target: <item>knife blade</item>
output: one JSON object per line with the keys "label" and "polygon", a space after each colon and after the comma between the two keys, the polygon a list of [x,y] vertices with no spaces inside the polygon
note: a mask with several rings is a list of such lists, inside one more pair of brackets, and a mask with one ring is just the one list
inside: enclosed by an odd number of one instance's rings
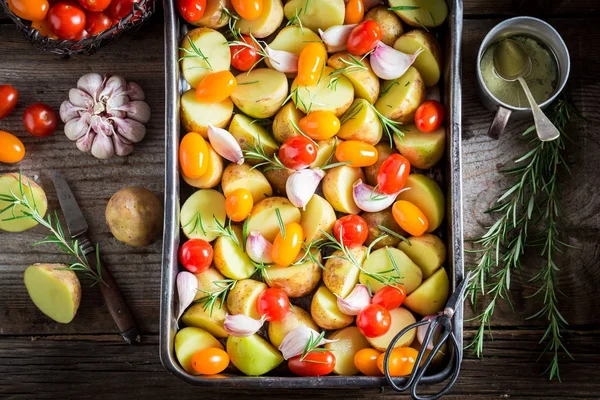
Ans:
{"label": "knife blade", "polygon": [[66,223],[69,232],[72,239],[77,239],[80,249],[86,256],[91,268],[100,270],[103,282],[98,285],[105,304],[114,321],[117,326],[122,337],[129,345],[140,341],[140,337],[139,332],[132,314],[115,281],[111,275],[105,264],[96,253],[96,248],[86,235],[88,228],[87,223],[68,184],[62,175],[55,171],[50,171],[50,175],[55,187],[57,195]]}

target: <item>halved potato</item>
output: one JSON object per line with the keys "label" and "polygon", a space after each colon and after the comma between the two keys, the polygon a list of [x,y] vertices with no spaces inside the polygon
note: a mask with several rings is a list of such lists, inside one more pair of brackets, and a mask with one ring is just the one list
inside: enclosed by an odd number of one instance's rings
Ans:
{"label": "halved potato", "polygon": [[[314,32],[308,28],[292,25],[285,27],[279,31],[274,39],[269,43],[269,47],[275,50],[290,52],[299,56],[301,52],[308,43],[312,42],[321,41],[321,38]],[[267,57],[264,62],[271,68],[273,68],[271,60]]]}
{"label": "halved potato", "polygon": [[[256,148],[260,145],[267,156],[272,157],[278,149],[279,147],[267,130],[259,124],[253,122],[253,120],[244,114],[236,114],[233,118],[229,126],[229,131],[236,139],[243,150],[249,150],[248,144]],[[246,157],[244,160],[250,164],[256,164],[262,161]]]}
{"label": "halved potato", "polygon": [[[408,326],[416,322],[415,318],[410,311],[402,307],[390,310],[391,322],[390,328],[386,334],[373,338],[366,338],[372,347],[382,352],[386,351],[392,340],[398,333]],[[400,338],[394,347],[394,348],[403,347],[408,347],[414,340],[416,336],[416,329],[411,329]]]}
{"label": "halved potato", "polygon": [[301,212],[301,218],[300,223],[302,227],[305,238],[305,242],[309,243],[324,237],[323,232],[330,233],[337,218],[334,209],[325,199],[318,195],[314,194],[303,210]]}
{"label": "halved potato", "polygon": [[425,133],[418,130],[414,125],[403,127],[404,136],[401,138],[395,135],[393,139],[395,145],[398,150],[410,163],[412,167],[424,169],[429,169],[436,165],[441,160],[445,151],[446,137],[445,128],[442,126],[433,132]]}
{"label": "halved potato", "polygon": [[368,225],[368,235],[364,245],[369,245],[374,241],[384,235],[387,235],[387,237],[378,241],[372,248],[377,249],[387,246],[397,246],[400,241],[398,237],[388,234],[379,228],[380,225],[393,231],[406,238],[406,233],[402,230],[393,217],[391,208],[386,209],[378,212],[364,212],[360,214]]}
{"label": "halved potato", "polygon": [[344,328],[349,325],[354,321],[354,317],[345,314],[341,312],[337,305],[337,299],[333,293],[325,286],[321,286],[313,296],[311,304],[311,315],[316,324],[322,328],[327,330]]}
{"label": "halved potato", "polygon": [[285,74],[269,68],[258,68],[246,73],[241,74],[236,77],[237,82],[237,86],[231,96],[233,103],[242,111],[250,117],[262,119],[271,117],[276,114],[281,107],[288,94],[288,82]]}
{"label": "halved potato", "polygon": [[[323,281],[326,287],[333,293],[343,298],[347,297],[359,281],[360,270],[351,262],[343,258],[343,254],[341,250],[335,250],[327,260],[325,264],[325,270],[323,273]],[[362,265],[367,255],[367,248],[363,246],[348,248],[348,252]]]}
{"label": "halved potato", "polygon": [[[390,276],[399,278],[396,281],[404,286],[407,294],[411,293],[418,288],[422,281],[422,271],[406,254],[397,248],[390,247],[386,247],[374,251],[367,257],[362,266],[363,270],[369,273],[374,274],[383,278]],[[360,283],[369,286],[374,293],[385,285],[372,276],[367,275],[365,272],[361,272],[359,277]],[[394,266],[394,264],[398,267],[399,275]]]}
{"label": "halved potato", "polygon": [[184,93],[181,97],[180,109],[182,124],[185,131],[190,132],[196,132],[202,135],[205,139],[208,138],[208,126],[211,125],[221,128],[225,128],[231,119],[233,112],[233,103],[229,98],[220,103],[203,103],[196,100],[195,90],[192,89]]}
{"label": "halved potato", "polygon": [[419,174],[410,174],[404,187],[406,190],[399,194],[396,200],[405,200],[414,204],[422,211],[427,218],[429,225],[427,232],[430,233],[434,231],[440,226],[443,221],[445,213],[445,205],[443,192],[435,180],[425,175]]}
{"label": "halved potato", "polygon": [[293,124],[297,126],[300,120],[304,115],[301,111],[296,108],[293,102],[287,102],[277,113],[273,121],[272,128],[274,138],[280,143],[285,142],[288,138],[299,135]]}
{"label": "halved potato", "polygon": [[219,32],[213,29],[203,27],[190,30],[183,38],[180,49],[181,69],[184,79],[194,88],[198,85],[203,78],[212,73],[225,70],[229,70],[231,56],[228,43],[225,37]]}
{"label": "halved potato", "polygon": [[375,112],[367,100],[363,99],[355,99],[352,105],[341,118],[342,123],[339,131],[337,135],[340,139],[349,140],[358,140],[375,146],[381,140],[383,131],[382,126]]}
{"label": "halved potato", "polygon": [[237,24],[237,26],[243,34],[251,34],[256,38],[264,38],[270,35],[276,31],[282,23],[284,15],[283,6],[281,0],[262,0],[262,10],[261,15],[257,18],[252,20],[240,19]]}
{"label": "halved potato", "polygon": [[425,96],[425,88],[423,80],[417,69],[411,66],[404,75],[397,79],[392,81],[385,81],[382,89],[383,95],[376,101],[375,106],[382,115],[390,119],[404,123],[408,123],[413,121],[416,110],[424,100]]}
{"label": "halved potato", "polygon": [[177,332],[174,343],[174,348],[177,359],[186,372],[193,375],[199,375],[192,367],[192,356],[199,351],[208,348],[216,348],[223,349],[223,345],[213,336],[203,329],[194,327],[186,327]]}
{"label": "halved potato", "polygon": [[354,183],[360,179],[364,180],[364,175],[361,168],[354,168],[345,165],[332,168],[327,171],[322,183],[323,193],[325,197],[335,210],[341,212],[349,214],[357,214],[361,211],[354,201],[352,192]]}
{"label": "halved potato", "polygon": [[363,169],[365,176],[366,182],[370,185],[375,186],[377,183],[377,177],[381,164],[390,156],[396,152],[394,147],[387,142],[381,142],[375,146],[377,150],[378,158],[376,163],[370,166],[364,167]]}
{"label": "halved potato", "polygon": [[[366,100],[371,104],[375,102],[379,95],[380,84],[379,79],[371,68],[368,58],[354,57],[347,52],[340,52],[330,56],[327,61],[327,65],[335,69],[341,69],[346,68],[342,75],[349,79],[354,88],[354,94],[355,98],[361,98]],[[355,63],[357,59],[366,69],[361,68],[358,66],[350,66],[349,63]]]}
{"label": "halved potato", "polygon": [[219,286],[214,282],[220,281],[226,279],[219,271],[212,267],[208,268],[208,269],[201,273],[194,274],[198,282],[198,289],[195,296],[194,301],[198,300],[206,296],[206,292],[212,293],[220,290]]}
{"label": "halved potato", "polygon": [[322,140],[317,142],[318,147],[317,150],[317,156],[315,160],[310,164],[309,168],[319,168],[324,166],[328,161],[331,163],[335,162],[335,157],[334,155],[336,146],[342,141],[338,140],[336,136],[328,139]]}
{"label": "halved potato", "polygon": [[274,346],[279,347],[286,335],[291,331],[300,326],[305,326],[318,332],[318,327],[313,320],[308,312],[298,306],[292,306],[289,313],[280,320],[269,322],[268,331],[269,339]]}
{"label": "halved potato", "polygon": [[228,294],[226,303],[229,311],[232,315],[241,314],[248,316],[255,319],[261,319],[256,307],[256,301],[258,297],[263,291],[267,289],[267,285],[262,282],[250,279],[245,279],[238,281]]}
{"label": "halved potato", "polygon": [[[43,189],[33,180],[21,174],[21,180],[19,183],[19,173],[10,173],[0,176],[0,194],[5,195],[9,195],[13,193],[20,195],[21,184],[25,196],[29,201],[36,204],[40,215],[44,217],[47,210],[47,198]],[[21,232],[38,225],[38,222],[30,218],[22,218],[9,220],[13,215],[18,217],[22,215],[26,208],[19,204],[12,208],[7,208],[11,203],[0,199],[0,210],[4,210],[0,214],[0,231],[15,232]]]}
{"label": "halved potato", "polygon": [[286,3],[284,10],[285,16],[288,20],[293,19],[297,14],[303,26],[308,28],[316,32],[319,28],[324,31],[328,28],[335,25],[341,25],[344,23],[345,9],[345,4],[343,0],[291,0]]}
{"label": "halved potato", "polygon": [[421,284],[421,286],[408,296],[403,304],[412,311],[422,316],[431,315],[443,310],[447,301],[450,289],[450,284],[446,270],[444,268],[440,268]]}
{"label": "halved potato", "polygon": [[[316,263],[307,257],[305,261],[297,265],[292,265],[285,267],[281,267],[274,265],[270,266],[266,271],[267,276],[266,281],[270,287],[282,289],[290,298],[296,298],[304,296],[310,293],[318,284],[321,278],[321,267]],[[315,251],[315,256],[320,260],[320,253]],[[305,251],[301,251],[302,256]]]}
{"label": "halved potato", "polygon": [[445,0],[389,0],[389,4],[390,8],[398,7],[401,9],[395,10],[396,14],[407,24],[414,27],[419,27],[423,26],[429,28],[440,26],[446,19],[448,12],[448,8]]}
{"label": "halved potato", "polygon": [[272,242],[280,231],[280,226],[276,210],[279,210],[283,223],[286,224],[293,222],[300,223],[301,215],[300,210],[291,203],[288,199],[281,197],[269,197],[255,204],[249,217],[248,224],[248,232],[259,231],[268,241]]}
{"label": "halved potato", "polygon": [[221,186],[224,194],[227,196],[237,189],[242,188],[249,190],[252,196],[254,203],[256,203],[272,195],[272,188],[268,181],[258,168],[253,168],[248,164],[244,164],[240,165],[232,163],[227,166],[223,172],[221,180]]}
{"label": "halved potato", "polygon": [[197,26],[202,26],[215,29],[218,29],[228,24],[230,19],[229,14],[224,11],[224,9],[231,9],[231,0],[206,0],[206,7],[202,17],[198,21],[190,24]]}
{"label": "halved potato", "polygon": [[388,46],[393,46],[395,40],[403,34],[404,30],[400,20],[396,14],[392,11],[388,10],[388,7],[382,6],[377,6],[367,12],[365,16],[365,20],[374,20],[380,27],[383,35],[381,41]]}
{"label": "halved potato", "polygon": [[423,50],[414,61],[413,66],[418,70],[422,77],[426,87],[434,86],[439,82],[441,71],[441,48],[436,38],[430,33],[420,29],[414,29],[398,38],[393,45],[395,49],[408,54],[413,54],[421,47]]}
{"label": "halved potato", "polygon": [[322,110],[329,111],[340,117],[350,106],[354,98],[354,89],[349,79],[342,75],[330,75],[334,72],[333,68],[326,66],[323,71],[322,77],[316,85],[308,86],[299,86],[296,78],[291,85],[292,100],[298,109],[305,113],[312,111]]}
{"label": "halved potato", "polygon": [[212,315],[210,309],[205,307],[205,305],[201,303],[197,303],[190,306],[181,317],[182,322],[187,326],[202,328],[214,336],[220,338],[225,338],[229,336],[224,327],[224,321],[228,311],[225,304],[221,304],[221,300],[219,298],[212,310]]}
{"label": "halved potato", "polygon": [[219,236],[214,246],[214,253],[213,264],[225,277],[237,280],[249,278],[255,270],[253,263],[243,248],[243,242],[242,229],[236,225],[231,227],[237,239],[237,242],[227,236]]}
{"label": "halved potato", "polygon": [[351,326],[333,332],[327,339],[336,341],[327,343],[323,346],[334,354],[336,362],[333,371],[334,374],[347,376],[350,375],[356,375],[359,371],[354,362],[355,355],[359,350],[370,347],[368,342],[357,327]]}
{"label": "halved potato", "polygon": [[294,170],[288,169],[282,169],[277,168],[273,169],[268,169],[263,172],[266,178],[272,186],[275,192],[281,195],[286,195],[286,186],[287,180],[294,172]]}
{"label": "halved potato", "polygon": [[230,336],[227,341],[226,348],[232,364],[243,373],[250,376],[257,376],[265,374],[278,366],[283,360],[283,358],[277,349],[258,334],[254,334],[246,337],[238,337]]}
{"label": "halved potato", "polygon": [[223,173],[223,162],[221,157],[213,148],[210,143],[206,142],[209,152],[209,159],[207,171],[199,178],[189,178],[182,174],[181,175],[186,183],[193,187],[204,189],[212,188],[218,185],[221,180],[221,176]]}
{"label": "halved potato", "polygon": [[183,232],[188,239],[196,238],[203,239],[210,242],[218,236],[216,229],[216,224],[215,219],[223,226],[226,218],[225,205],[225,198],[221,193],[211,189],[200,189],[193,194],[186,200],[181,209],[180,216],[180,220]]}

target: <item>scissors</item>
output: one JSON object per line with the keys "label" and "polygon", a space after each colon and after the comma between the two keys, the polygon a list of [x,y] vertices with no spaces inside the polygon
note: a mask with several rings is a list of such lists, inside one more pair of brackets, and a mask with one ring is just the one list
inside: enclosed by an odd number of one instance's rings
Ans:
{"label": "scissors", "polygon": [[[458,378],[462,359],[462,347],[454,335],[452,319],[456,312],[463,305],[463,299],[471,273],[469,271],[449,299],[444,308],[435,318],[422,320],[406,327],[395,336],[388,347],[384,357],[384,375],[389,384],[397,391],[401,392],[410,388],[410,394],[414,400],[431,400],[440,398],[450,390]],[[409,331],[425,324],[430,324],[418,354],[412,371],[406,383],[400,386],[395,383],[389,372],[389,361],[391,353],[395,345],[402,336]],[[439,392],[430,396],[422,396],[417,394],[417,387],[420,383],[426,371],[437,353],[447,341],[451,352],[451,375],[449,383]],[[432,343],[434,335],[438,334],[435,329],[439,330],[439,339],[422,364],[422,361],[428,346]]]}

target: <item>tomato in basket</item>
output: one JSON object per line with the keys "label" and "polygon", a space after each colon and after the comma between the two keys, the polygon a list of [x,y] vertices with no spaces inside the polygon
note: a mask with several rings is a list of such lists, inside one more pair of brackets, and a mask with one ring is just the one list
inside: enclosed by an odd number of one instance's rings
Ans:
{"label": "tomato in basket", "polygon": [[83,35],[86,23],[86,16],[81,7],[73,3],[65,2],[59,2],[51,7],[48,13],[48,20],[51,30],[59,39],[66,40],[79,40]]}
{"label": "tomato in basket", "polygon": [[45,19],[50,7],[47,0],[8,0],[8,6],[11,11],[18,17],[28,21],[40,21]]}
{"label": "tomato in basket", "polygon": [[104,12],[91,12],[87,13],[86,24],[86,31],[91,35],[96,35],[110,28],[113,24],[113,22],[109,16]]}

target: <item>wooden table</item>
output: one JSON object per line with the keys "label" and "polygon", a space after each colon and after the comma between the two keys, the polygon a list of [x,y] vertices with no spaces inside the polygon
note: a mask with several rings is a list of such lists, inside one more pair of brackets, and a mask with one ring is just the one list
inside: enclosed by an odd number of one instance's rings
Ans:
{"label": "wooden table", "polygon": [[[37,262],[63,262],[68,260],[51,246],[30,247],[44,236],[40,228],[17,234],[0,233],[0,399],[66,398],[121,398],[133,396],[144,399],[233,397],[233,391],[200,389],[184,384],[163,370],[158,354],[161,243],[137,250],[115,241],[104,222],[104,210],[109,197],[122,186],[142,185],[161,195],[163,190],[164,112],[163,23],[159,12],[150,25],[113,43],[94,56],[63,60],[31,48],[5,17],[0,17],[0,82],[14,84],[21,94],[16,113],[0,123],[0,129],[14,132],[26,144],[28,155],[18,166],[0,165],[0,173],[22,170],[27,176],[35,176],[47,192],[52,210],[59,207],[47,170],[60,170],[70,183],[88,219],[92,237],[96,240],[131,306],[143,333],[142,344],[128,347],[115,332],[115,327],[96,290],[85,285],[80,310],[74,321],[66,326],[52,322],[33,306],[22,283],[25,266]],[[523,151],[517,136],[528,123],[512,123],[506,135],[496,142],[484,135],[493,115],[484,109],[477,97],[474,65],[478,46],[486,32],[499,21],[514,15],[541,15],[559,30],[571,51],[572,65],[569,93],[587,121],[578,121],[570,130],[569,163],[574,176],[562,176],[562,233],[574,247],[560,259],[560,308],[571,324],[565,340],[575,360],[563,357],[561,371],[563,383],[549,382],[543,374],[547,359],[535,362],[542,347],[538,342],[543,331],[543,320],[524,321],[537,310],[537,302],[526,298],[535,290],[529,285],[513,285],[514,312],[504,304],[497,310],[491,329],[495,340],[487,340],[484,360],[475,359],[467,354],[459,381],[448,398],[548,397],[563,398],[593,398],[600,393],[598,373],[600,366],[600,244],[600,187],[597,182],[600,169],[600,66],[600,4],[595,0],[535,1],[513,0],[496,1],[465,0],[463,51],[463,129],[464,219],[466,238],[476,237],[492,220],[482,213],[493,201],[506,182],[496,169]],[[81,74],[93,71],[118,73],[142,85],[153,112],[146,137],[129,157],[100,161],[82,153],[60,132],[47,139],[32,138],[25,132],[19,119],[26,105],[40,100],[58,108]],[[381,398],[392,391],[350,389],[337,391],[277,391],[269,397],[302,398],[309,397]],[[524,278],[530,277],[536,266],[533,260],[523,267]],[[475,324],[466,322],[465,341],[472,339]],[[244,397],[259,393],[236,391]]]}

